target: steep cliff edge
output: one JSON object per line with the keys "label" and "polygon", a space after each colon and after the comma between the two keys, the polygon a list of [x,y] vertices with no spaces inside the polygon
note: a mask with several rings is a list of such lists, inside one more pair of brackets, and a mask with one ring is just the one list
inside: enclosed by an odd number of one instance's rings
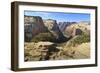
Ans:
{"label": "steep cliff edge", "polygon": [[34,36],[39,34],[40,33],[47,32],[48,31],[46,27],[44,25],[42,18],[38,16],[24,16],[24,27],[25,39],[26,41],[30,41]]}
{"label": "steep cliff edge", "polygon": [[66,39],[63,34],[59,28],[59,27],[56,20],[50,19],[45,20],[43,21],[45,26],[46,26],[51,33],[55,36],[58,41],[56,42],[61,41],[62,41]]}

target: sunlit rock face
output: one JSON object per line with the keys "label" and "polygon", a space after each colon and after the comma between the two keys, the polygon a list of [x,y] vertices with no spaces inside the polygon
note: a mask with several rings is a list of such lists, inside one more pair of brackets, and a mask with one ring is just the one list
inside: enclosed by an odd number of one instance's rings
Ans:
{"label": "sunlit rock face", "polygon": [[60,39],[63,40],[64,36],[60,29],[59,28],[59,27],[56,20],[51,19],[48,19],[43,21],[44,23],[44,24],[48,29],[56,38],[60,40]]}
{"label": "sunlit rock face", "polygon": [[76,22],[59,22],[58,24],[61,31],[63,32],[66,28],[67,27],[71,25],[72,24],[78,23]]}
{"label": "sunlit rock face", "polygon": [[47,30],[47,29],[44,25],[42,18],[38,16],[24,16],[24,27],[25,37],[27,40],[25,41],[28,41],[32,39],[32,37],[33,37],[38,34],[44,32],[48,31]]}
{"label": "sunlit rock face", "polygon": [[72,24],[68,26],[67,26],[63,32],[65,36],[69,37],[73,37],[77,35],[81,35],[83,33],[90,35],[90,26],[89,22],[81,22],[73,24]]}

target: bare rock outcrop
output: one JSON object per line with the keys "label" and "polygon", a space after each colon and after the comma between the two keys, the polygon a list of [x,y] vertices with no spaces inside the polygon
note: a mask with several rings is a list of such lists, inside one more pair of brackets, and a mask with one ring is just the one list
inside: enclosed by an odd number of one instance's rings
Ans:
{"label": "bare rock outcrop", "polygon": [[63,32],[66,37],[73,37],[77,35],[82,35],[80,34],[84,33],[88,35],[90,34],[90,25],[83,22],[75,24],[73,24],[69,25],[71,26],[66,27],[65,31]]}
{"label": "bare rock outcrop", "polygon": [[80,45],[78,45],[74,47],[72,46],[68,47],[68,45],[66,42],[63,47],[63,44],[62,46],[58,46],[54,43],[50,42],[40,42],[36,43],[32,42],[30,43],[25,43],[25,47],[24,52],[25,50],[24,57],[25,55],[24,60],[25,61],[39,61],[54,60],[61,60],[76,59],[83,59],[90,58],[90,43],[83,43]]}
{"label": "bare rock outcrop", "polygon": [[57,40],[58,38],[58,41],[62,40],[62,42],[65,38],[63,34],[59,28],[58,24],[57,24],[56,20],[50,19],[45,20],[43,21],[45,26],[46,26],[51,33],[56,37]]}
{"label": "bare rock outcrop", "polygon": [[33,43],[25,43],[25,61],[38,61],[49,60],[53,60],[59,58],[57,57],[61,57],[58,55],[61,51],[61,49],[55,47],[57,46],[53,43],[51,42],[41,42],[35,43],[31,42]]}
{"label": "bare rock outcrop", "polygon": [[63,32],[66,28],[72,24],[76,24],[78,22],[59,22],[58,24],[61,31]]}
{"label": "bare rock outcrop", "polygon": [[25,39],[26,41],[30,41],[34,36],[40,33],[48,31],[47,30],[47,29],[44,25],[42,18],[38,16],[24,16],[24,27]]}

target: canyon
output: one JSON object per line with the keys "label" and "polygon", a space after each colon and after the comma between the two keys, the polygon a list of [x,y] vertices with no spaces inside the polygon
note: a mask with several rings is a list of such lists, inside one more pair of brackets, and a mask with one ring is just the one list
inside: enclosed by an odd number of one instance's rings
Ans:
{"label": "canyon", "polygon": [[88,22],[57,22],[56,20],[52,19],[42,19],[42,17],[38,16],[24,16],[24,36],[25,42],[24,47],[25,51],[24,49],[25,55],[25,61],[37,61],[52,60],[56,60],[73,59],[83,59],[90,58],[90,23]]}

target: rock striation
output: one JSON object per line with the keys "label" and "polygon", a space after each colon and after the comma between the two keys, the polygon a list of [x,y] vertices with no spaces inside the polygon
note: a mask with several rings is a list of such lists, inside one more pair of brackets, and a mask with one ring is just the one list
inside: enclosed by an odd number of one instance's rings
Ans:
{"label": "rock striation", "polygon": [[34,36],[40,33],[48,31],[47,30],[47,29],[44,25],[42,18],[38,16],[24,16],[24,27],[25,39],[26,41],[30,41]]}
{"label": "rock striation", "polygon": [[46,19],[48,20],[44,20],[44,24],[48,29],[56,38],[57,39],[60,41],[60,40],[64,40],[65,38],[59,27],[59,25],[58,25],[56,20],[50,19]]}

